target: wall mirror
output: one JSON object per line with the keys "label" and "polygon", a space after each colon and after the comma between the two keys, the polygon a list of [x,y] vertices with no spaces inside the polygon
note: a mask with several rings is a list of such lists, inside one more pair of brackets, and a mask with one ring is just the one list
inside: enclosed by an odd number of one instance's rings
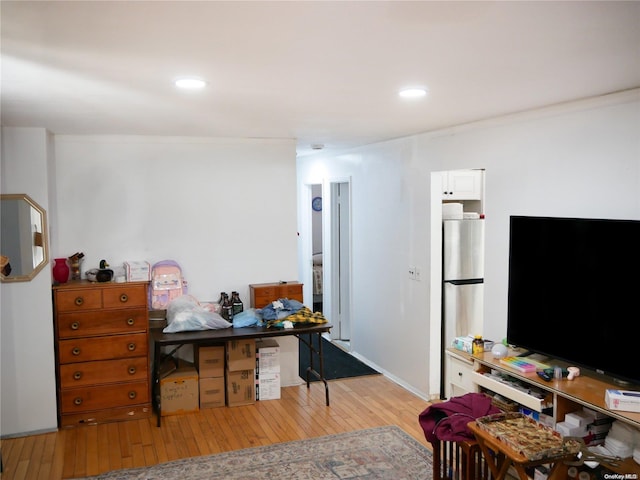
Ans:
{"label": "wall mirror", "polygon": [[0,246],[2,259],[0,278],[1,282],[18,282],[31,281],[48,262],[48,253],[46,211],[26,194],[1,194],[0,199],[1,208],[0,213]]}

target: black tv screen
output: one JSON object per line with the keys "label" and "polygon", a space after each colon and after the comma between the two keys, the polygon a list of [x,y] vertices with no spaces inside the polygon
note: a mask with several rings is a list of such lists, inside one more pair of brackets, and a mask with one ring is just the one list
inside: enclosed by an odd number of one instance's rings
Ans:
{"label": "black tv screen", "polygon": [[640,384],[640,362],[630,355],[637,350],[640,339],[640,220],[620,220],[511,216],[510,224],[507,342],[554,359],[564,360],[571,365],[581,366],[622,381]]}

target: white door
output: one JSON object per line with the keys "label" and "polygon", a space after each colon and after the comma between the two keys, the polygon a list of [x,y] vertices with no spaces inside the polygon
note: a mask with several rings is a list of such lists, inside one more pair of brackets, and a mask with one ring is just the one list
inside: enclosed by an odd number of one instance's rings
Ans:
{"label": "white door", "polygon": [[350,184],[346,182],[332,182],[330,186],[331,192],[331,263],[331,272],[330,285],[332,297],[331,308],[331,321],[334,326],[331,332],[332,339],[350,341],[351,331],[351,246],[350,234],[351,230],[350,209]]}

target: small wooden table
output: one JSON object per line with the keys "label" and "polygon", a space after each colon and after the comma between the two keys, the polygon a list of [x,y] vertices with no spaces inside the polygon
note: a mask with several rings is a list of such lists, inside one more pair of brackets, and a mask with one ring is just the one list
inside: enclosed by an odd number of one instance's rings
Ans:
{"label": "small wooden table", "polygon": [[564,456],[549,458],[544,458],[532,461],[483,429],[481,429],[475,421],[468,423],[469,429],[473,432],[487,464],[491,471],[492,475],[495,480],[503,480],[505,477],[510,466],[513,465],[521,480],[528,480],[528,476],[525,470],[527,468],[550,463],[551,467],[548,478],[549,480],[566,478],[563,475],[563,468],[559,468],[564,460],[570,460],[575,458],[575,454],[568,454]]}

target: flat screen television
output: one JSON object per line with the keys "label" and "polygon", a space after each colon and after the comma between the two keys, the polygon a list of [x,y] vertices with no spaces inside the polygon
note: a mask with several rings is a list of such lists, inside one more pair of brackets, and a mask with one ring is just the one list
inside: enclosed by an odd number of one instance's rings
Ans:
{"label": "flat screen television", "polygon": [[613,379],[640,385],[640,362],[635,355],[640,343],[640,220],[624,220],[512,216],[510,223],[507,342],[553,359],[559,359],[574,365],[588,368]]}

